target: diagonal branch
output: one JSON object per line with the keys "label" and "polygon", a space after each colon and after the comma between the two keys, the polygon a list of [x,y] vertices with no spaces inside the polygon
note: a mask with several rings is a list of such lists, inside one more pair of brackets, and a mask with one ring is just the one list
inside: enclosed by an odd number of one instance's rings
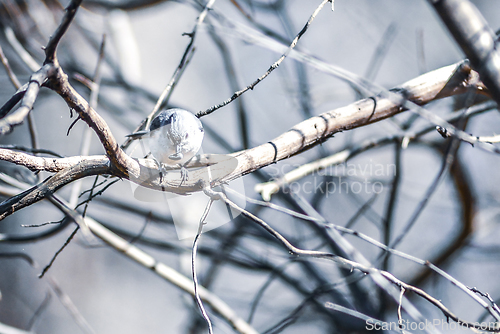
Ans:
{"label": "diagonal branch", "polygon": [[470,60],[472,65],[479,73],[482,79],[490,91],[495,102],[500,103],[500,52],[498,49],[495,34],[477,8],[468,0],[429,0],[465,54]]}
{"label": "diagonal branch", "polygon": [[236,92],[228,99],[219,104],[212,107],[204,111],[200,111],[195,115],[199,118],[207,115],[213,112],[218,109],[223,107],[227,105],[249,90],[253,90],[255,86],[263,80],[277,68],[278,68],[283,61],[294,48],[302,36],[308,29],[318,14],[324,6],[329,0],[323,0],[310,17],[300,32],[296,36],[288,48],[276,62],[271,65],[267,71],[248,86]]}
{"label": "diagonal branch", "polygon": [[[322,143],[336,133],[367,125],[391,117],[407,109],[394,102],[393,96],[387,97],[376,95],[356,102],[347,106],[330,111],[306,120],[296,125],[291,129],[280,136],[267,143],[251,149],[232,154],[239,162],[238,166],[231,174],[224,178],[224,181],[228,181],[289,157],[300,153],[314,146]],[[403,101],[409,101],[414,104],[423,105],[437,99],[452,95],[463,93],[468,89],[481,91],[482,83],[478,80],[477,73],[461,63],[456,63],[427,73],[407,82],[400,86],[391,90],[392,94],[398,96]],[[475,137],[470,136],[469,140],[477,142]],[[460,132],[461,136],[465,138],[466,133]],[[490,150],[495,150],[491,145]],[[454,131],[458,136],[458,130]]]}
{"label": "diagonal branch", "polygon": [[51,37],[45,49],[45,53],[46,57],[44,64],[53,63],[57,63],[57,59],[56,55],[57,47],[61,39],[66,32],[75,16],[78,8],[82,2],[82,0],[72,0],[68,6],[65,10],[66,12],[61,23],[55,32]]}
{"label": "diagonal branch", "polygon": [[[20,164],[38,170],[49,170],[54,171],[71,166],[80,172],[61,171],[54,180],[48,179],[42,183],[42,189],[32,188],[38,195],[16,197],[16,201],[23,197],[23,207],[30,205],[64,185],[88,175],[107,174],[121,177],[149,188],[183,194],[200,191],[204,188],[200,179],[206,179],[207,170],[203,168],[190,172],[190,180],[179,186],[179,182],[170,178],[160,179],[155,163],[150,159],[132,159],[119,147],[108,126],[103,119],[69,83],[62,69],[58,68],[56,75],[50,79],[50,84],[96,133],[105,149],[109,161],[77,160],[82,158],[64,158],[60,159],[33,157],[21,152],[0,150],[0,159]],[[285,133],[269,142],[253,148],[231,154],[228,158],[237,160],[237,166],[233,171],[210,181],[212,187],[227,182],[284,159],[302,152],[324,142],[337,132],[364,126],[384,119],[404,111],[403,107],[394,103],[392,99],[376,95],[341,108],[330,111],[301,122]],[[482,83],[477,80],[477,75],[467,66],[458,63],[425,74],[414,79],[393,90],[394,94],[420,105],[448,96],[462,93],[470,89],[481,90]],[[206,154],[186,167],[198,167],[211,165],[214,157]],[[14,207],[20,208],[14,199],[9,199],[0,204],[0,219],[4,211],[14,211]],[[57,186],[51,186],[52,182],[56,182]]]}
{"label": "diagonal branch", "polygon": [[105,150],[106,154],[109,158],[114,168],[116,168],[119,174],[126,175],[131,171],[138,172],[139,168],[137,162],[127,155],[120,147],[112,133],[111,130],[104,120],[89,104],[72,86],[69,82],[67,76],[60,67],[57,67],[54,75],[50,77],[47,86],[59,94],[65,101],[69,107],[73,109],[79,114],[80,118],[84,121],[95,131]]}
{"label": "diagonal branch", "polygon": [[[7,116],[0,120],[0,135],[6,134],[12,131],[13,127],[21,124],[32,109],[39,92],[41,86],[52,73],[53,71],[53,67],[46,65],[31,76],[29,83],[25,92],[22,98],[21,106],[15,111],[11,114]],[[16,92],[15,96],[19,96]]]}
{"label": "diagonal branch", "polygon": [[103,159],[97,162],[93,161],[83,161],[69,168],[67,168],[48,178],[39,184],[27,190],[0,203],[0,220],[21,209],[39,201],[54,193],[56,191],[68,183],[80,178],[93,175],[106,174],[110,174],[109,160]]}

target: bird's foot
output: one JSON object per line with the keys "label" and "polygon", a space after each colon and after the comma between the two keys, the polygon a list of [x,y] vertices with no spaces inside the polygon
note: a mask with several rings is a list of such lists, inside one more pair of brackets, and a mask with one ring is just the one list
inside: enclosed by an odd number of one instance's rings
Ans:
{"label": "bird's foot", "polygon": [[181,177],[181,181],[180,186],[189,179],[188,174],[188,169],[186,167],[182,166],[181,167],[180,171]]}
{"label": "bird's foot", "polygon": [[160,184],[163,183],[163,175],[167,173],[167,171],[163,164],[164,163],[159,162],[156,158],[153,157],[153,159],[157,165],[158,167],[160,180]]}

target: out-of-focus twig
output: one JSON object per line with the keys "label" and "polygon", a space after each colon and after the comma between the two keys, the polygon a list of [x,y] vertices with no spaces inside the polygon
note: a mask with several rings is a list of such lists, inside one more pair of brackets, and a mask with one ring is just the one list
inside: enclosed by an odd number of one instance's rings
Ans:
{"label": "out-of-focus twig", "polygon": [[[371,148],[386,145],[399,139],[405,147],[412,141],[434,130],[436,126],[432,125],[415,133],[407,133],[400,135],[394,135],[366,141],[347,149],[341,151],[324,158],[303,165],[271,181],[258,184],[254,188],[256,192],[260,193],[262,197],[265,201],[269,201],[272,195],[276,193],[283,185],[292,183],[299,180],[304,177],[311,174],[325,169],[330,166],[342,163]],[[463,116],[468,117],[496,108],[497,104],[492,101],[488,101],[479,105],[469,108]],[[462,116],[456,115],[447,119],[447,123],[453,123]]]}
{"label": "out-of-focus twig", "polygon": [[[96,333],[75,305],[71,299],[62,289],[53,277],[47,276],[43,277],[48,283],[67,311],[68,311],[75,322],[85,334],[94,334]],[[34,261],[31,257],[23,253],[11,253],[9,254],[0,254],[0,256],[16,258],[20,258],[27,261],[34,269],[39,267],[38,263]],[[41,313],[50,299],[50,295],[47,295],[42,304],[38,309],[29,324],[30,329],[39,313]],[[23,331],[10,331],[2,327],[3,324],[0,323],[0,332],[3,334],[32,334],[32,331],[27,332]]]}
{"label": "out-of-focus twig", "polygon": [[189,56],[191,54],[198,28],[203,22],[208,12],[212,7],[216,0],[209,0],[203,10],[198,17],[196,24],[191,33],[187,34],[190,38],[190,42],[186,48],[180,63],[175,72],[171,80],[162,93],[159,98],[155,106],[150,114],[147,119],[146,128],[148,128],[151,121],[152,116],[157,112],[172,88],[174,84],[177,80],[184,67]]}
{"label": "out-of-focus twig", "polygon": [[29,68],[31,71],[36,72],[40,68],[40,64],[34,59],[18,40],[15,35],[14,31],[10,27],[6,27],[4,31],[7,39],[12,47],[18,55]]}
{"label": "out-of-focus twig", "polygon": [[17,77],[10,66],[7,58],[4,53],[0,45],[0,59],[6,70],[8,76],[11,81],[16,89],[18,89],[21,87],[21,83],[19,81]]}
{"label": "out-of-focus twig", "polygon": [[[159,176],[151,177],[154,164],[151,160],[134,160],[120,148],[105,121],[73,88],[67,81],[62,71],[59,67],[54,80],[55,89],[66,100],[67,104],[79,112],[83,120],[94,129],[105,149],[110,162],[106,166],[103,160],[90,161],[84,158],[74,160],[73,168],[41,183],[51,187],[32,188],[33,194],[28,193],[21,195],[24,199],[22,207],[30,205],[44,197],[52,191],[81,177],[106,173],[127,178],[133,182],[155,189],[163,189],[177,193],[184,194],[202,190],[202,185],[198,182],[207,173],[202,169],[193,171],[193,177],[180,187],[178,181],[160,180]],[[337,132],[363,126],[392,116],[403,111],[403,106],[394,103],[392,99],[377,96],[359,101],[350,105],[311,118],[298,124],[280,136],[269,142],[247,150],[231,154],[230,157],[238,160],[238,165],[231,173],[219,179],[211,181],[213,186],[232,180],[276,162],[302,152],[325,141]],[[460,63],[433,71],[407,82],[397,89],[403,101],[411,100],[423,105],[438,98],[474,89],[478,83],[470,69]],[[496,152],[500,150],[489,144],[481,144],[475,137],[457,129],[452,125],[436,116],[438,122],[459,138],[475,143],[487,150]],[[15,197],[0,204],[0,212],[12,210],[11,206],[20,199]],[[9,152],[9,160],[25,153]],[[32,157],[28,159],[34,161],[45,158]],[[199,161],[192,161],[194,166]],[[207,158],[202,156],[200,162]]]}
{"label": "out-of-focus twig", "polygon": [[[106,35],[103,35],[98,58],[93,79],[91,86],[91,91],[89,103],[89,107],[96,109],[97,107],[99,91],[100,87],[101,75],[101,65],[105,55],[104,51],[105,49]],[[80,150],[80,156],[86,156],[89,154],[91,141],[92,137],[92,128],[87,127],[84,132],[84,133]],[[69,202],[71,209],[75,207],[77,203],[79,194],[82,186],[82,180],[80,179],[75,182],[72,189]]]}
{"label": "out-of-focus twig", "polygon": [[[198,17],[197,21],[191,33],[186,33],[186,35],[190,37],[190,41],[185,50],[180,62],[166,87],[164,89],[158,99],[153,109],[149,114],[134,131],[135,132],[141,129],[149,130],[150,123],[155,115],[159,110],[167,101],[166,100],[170,95],[175,85],[180,78],[194,53],[194,44],[198,28],[203,22],[208,12],[212,7],[216,0],[209,0]],[[125,149],[129,146],[132,141],[129,137],[121,147]]]}
{"label": "out-of-focus twig", "polygon": [[472,67],[478,71],[481,78],[490,91],[492,96],[498,104],[500,102],[500,52],[497,46],[497,40],[494,32],[489,26],[485,19],[476,7],[468,0],[429,0],[467,57],[471,61]]}
{"label": "out-of-focus twig", "polygon": [[[389,282],[399,284],[403,283],[388,273],[382,276],[382,272],[372,267],[362,254],[358,251],[339,234],[335,231],[339,247],[343,249],[344,253],[353,258],[352,260],[326,252],[318,251],[305,250],[298,248],[293,245],[284,237],[263,220],[248,211],[243,209],[230,200],[222,192],[215,192],[209,189],[204,189],[204,192],[214,200],[221,200],[239,212],[244,216],[255,222],[275,238],[292,254],[298,256],[320,258],[331,260],[346,268],[355,269],[371,275],[371,277],[379,287],[383,289],[392,297],[396,300],[399,300],[399,295],[396,294]],[[417,321],[423,320],[423,315],[405,298],[404,308],[409,315]],[[426,329],[428,333],[439,333],[434,328]],[[386,279],[390,280],[387,282]]]}
{"label": "out-of-focus twig", "polygon": [[329,0],[323,0],[313,13],[305,25],[300,32],[299,32],[283,55],[274,63],[270,67],[267,71],[248,86],[243,89],[236,92],[228,99],[219,104],[205,110],[206,111],[201,111],[196,114],[197,117],[202,117],[207,115],[213,112],[218,109],[223,107],[230,103],[249,90],[252,90],[259,83],[263,80],[280,65],[297,44],[299,40],[302,36],[308,29],[318,14],[324,6]]}
{"label": "out-of-focus twig", "polygon": [[14,126],[21,124],[32,109],[39,92],[40,88],[50,75],[54,74],[53,67],[45,65],[33,74],[31,75],[29,83],[25,93],[22,99],[21,105],[16,111],[0,120],[0,134],[5,134],[11,132]]}

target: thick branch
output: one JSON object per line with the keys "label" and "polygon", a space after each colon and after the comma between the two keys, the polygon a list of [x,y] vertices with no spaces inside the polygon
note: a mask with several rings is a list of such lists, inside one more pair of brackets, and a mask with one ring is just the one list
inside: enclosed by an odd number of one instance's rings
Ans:
{"label": "thick branch", "polygon": [[92,175],[111,174],[111,170],[108,159],[102,157],[100,160],[94,161],[83,161],[48,178],[41,183],[27,190],[0,203],[0,220],[21,209],[37,202],[52,194],[59,189],[68,183],[77,179]]}
{"label": "thick branch", "polygon": [[68,168],[73,167],[81,163],[86,163],[87,166],[98,165],[105,163],[109,163],[109,159],[105,156],[77,156],[65,158],[59,158],[39,157],[9,149],[0,148],[0,160],[11,162],[17,165],[23,166],[35,172],[36,171],[58,172]]}
{"label": "thick branch", "polygon": [[120,147],[113,135],[110,129],[104,120],[71,85],[68,80],[67,76],[60,67],[57,67],[56,74],[51,77],[48,86],[55,91],[65,100],[69,107],[73,109],[79,114],[80,118],[88,124],[95,132],[99,138],[105,150],[107,155],[115,168],[125,177],[128,173],[132,173],[138,176],[139,170],[139,166],[136,161],[127,155]]}
{"label": "thick branch", "polygon": [[470,60],[472,65],[479,73],[482,79],[490,91],[493,98],[500,104],[500,53],[496,47],[496,38],[494,33],[476,7],[469,0],[429,0],[465,54]]}
{"label": "thick branch", "polygon": [[[304,151],[327,140],[335,133],[360,127],[388,118],[405,110],[400,106],[394,103],[392,99],[376,96],[361,100],[347,106],[324,113],[301,122],[280,136],[267,143],[251,149],[232,154],[238,161],[238,166],[231,174],[224,178],[224,181],[228,181]],[[461,63],[458,63],[432,71],[407,82],[391,91],[395,94],[400,95],[402,100],[406,99],[419,105],[423,105],[437,99],[462,93],[469,89],[475,89],[481,92],[484,88],[478,78],[477,73]]]}
{"label": "thick branch", "polygon": [[[210,174],[205,167],[189,171],[189,180],[180,185],[180,176],[175,173],[167,173],[160,182],[160,175],[155,163],[149,159],[132,159],[120,149],[107,124],[69,84],[64,73],[59,68],[58,75],[62,78],[54,80],[55,88],[71,107],[78,111],[84,121],[91,126],[98,135],[112,164],[102,157],[78,157],[57,159],[33,157],[24,153],[7,150],[0,150],[0,159],[19,164],[37,170],[55,171],[72,166],[70,170],[64,170],[41,184],[41,189],[33,188],[29,191],[31,195],[24,193],[0,204],[0,212],[17,210],[20,206],[15,202],[23,199],[22,207],[32,204],[66,184],[84,176],[100,174],[108,174],[126,178],[133,182],[149,188],[183,194],[202,191],[204,182],[209,182],[213,186],[232,180],[266,166],[304,151],[329,139],[334,133],[367,125],[392,116],[405,110],[389,99],[378,96],[361,100],[345,107],[333,110],[302,122],[272,141],[249,150],[234,153],[228,156],[206,155],[191,163],[187,167],[197,167],[210,166]],[[471,88],[483,89],[476,73],[461,64],[455,64],[427,73],[412,80],[392,91],[418,104],[422,105],[439,98],[461,93]],[[225,161],[235,159],[236,167],[230,170],[224,169]],[[219,163],[221,168],[212,165]],[[211,173],[212,179],[207,178]]]}

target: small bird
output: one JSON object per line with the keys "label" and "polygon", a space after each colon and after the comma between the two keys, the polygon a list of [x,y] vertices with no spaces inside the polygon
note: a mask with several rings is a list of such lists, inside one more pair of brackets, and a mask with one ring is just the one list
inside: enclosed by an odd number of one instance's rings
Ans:
{"label": "small bird", "polygon": [[152,121],[149,130],[137,132],[127,136],[129,137],[138,138],[149,136],[149,143],[151,154],[156,161],[163,174],[164,169],[162,164],[181,167],[181,176],[182,180],[181,184],[188,179],[187,170],[184,166],[197,154],[201,147],[204,135],[204,130],[201,122],[193,113],[179,108],[175,108],[161,111]]}

